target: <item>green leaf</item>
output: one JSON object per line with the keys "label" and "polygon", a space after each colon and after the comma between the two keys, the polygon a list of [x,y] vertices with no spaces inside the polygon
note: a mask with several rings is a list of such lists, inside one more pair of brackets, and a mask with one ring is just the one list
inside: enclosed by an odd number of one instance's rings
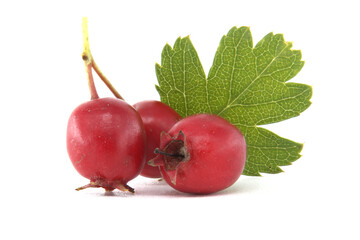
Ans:
{"label": "green leaf", "polygon": [[302,68],[304,63],[301,59],[301,51],[292,49],[292,43],[285,42],[282,35],[269,33],[254,47],[250,30],[246,27],[233,28],[221,40],[215,56],[214,61],[207,78],[195,49],[188,37],[177,39],[172,49],[168,44],[164,47],[161,58],[161,65],[156,64],[156,72],[159,85],[156,86],[162,101],[175,109],[178,113],[184,117],[198,113],[207,113],[216,114],[226,119],[239,128],[245,136],[248,149],[248,154],[245,169],[243,174],[247,175],[258,176],[262,173],[276,173],[283,172],[279,166],[289,165],[300,157],[300,153],[303,145],[284,138],[258,126],[282,121],[297,116],[309,107],[313,89],[309,85],[289,82]]}

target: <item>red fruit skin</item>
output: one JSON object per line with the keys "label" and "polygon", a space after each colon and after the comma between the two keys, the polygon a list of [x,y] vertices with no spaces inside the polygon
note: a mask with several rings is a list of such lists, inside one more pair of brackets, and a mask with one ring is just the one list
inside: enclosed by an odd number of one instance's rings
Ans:
{"label": "red fruit skin", "polygon": [[[207,194],[216,192],[225,189],[235,183],[240,176],[244,168],[246,159],[246,152],[247,152],[245,139],[242,133],[233,125],[224,119],[218,116],[206,114],[198,114],[186,118],[180,121],[170,129],[169,134],[174,139],[180,136],[179,131],[183,131],[185,138],[185,146],[190,157],[188,161],[184,161],[179,164],[175,170],[167,170],[165,165],[160,167],[164,179],[170,186],[179,191],[188,193],[201,194]],[[163,148],[172,141],[166,135],[162,137],[161,148]],[[160,155],[158,157],[165,157]]]}
{"label": "red fruit skin", "polygon": [[[181,116],[173,109],[169,106],[159,101],[148,100],[134,104],[134,108],[137,110],[141,117],[145,128],[147,142],[146,145],[146,162],[156,157],[156,154],[154,154],[154,150],[160,146],[160,138],[161,132],[165,131],[169,131],[172,126],[181,119]],[[161,178],[161,174],[159,168],[145,164],[145,165],[140,175],[151,178]]]}
{"label": "red fruit skin", "polygon": [[107,187],[101,186],[108,190],[112,190],[120,185],[126,185],[127,182],[139,175],[145,163],[145,133],[140,116],[133,107],[122,100],[111,98],[102,98],[86,102],[78,106],[72,113],[68,121],[67,134],[67,148],[69,156],[76,170],[84,177],[90,179],[91,182],[103,182]]}

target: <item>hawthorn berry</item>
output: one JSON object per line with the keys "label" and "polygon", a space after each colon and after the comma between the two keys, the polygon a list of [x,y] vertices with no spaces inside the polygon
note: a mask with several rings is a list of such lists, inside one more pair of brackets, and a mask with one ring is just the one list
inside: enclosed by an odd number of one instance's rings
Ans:
{"label": "hawthorn berry", "polygon": [[[159,147],[160,143],[160,136],[162,131],[167,131],[177,122],[181,119],[181,116],[173,109],[167,105],[159,101],[148,100],[146,101],[142,101],[135,104],[134,107],[137,110],[141,117],[143,122],[146,134],[146,161],[152,160],[156,156],[154,152],[155,148]],[[145,164],[145,165],[140,175],[151,178],[160,178],[161,174],[159,168]]]}
{"label": "hawthorn berry", "polygon": [[145,163],[145,133],[141,118],[134,108],[125,102],[121,100],[113,98],[103,98],[89,101],[82,104],[74,110],[69,119],[67,131],[67,148],[69,156],[76,170],[84,177],[90,179],[90,184],[84,186],[77,189],[78,190],[90,187],[102,187],[108,191],[116,189],[133,192],[135,191],[127,185],[127,182],[139,175]]}
{"label": "hawthorn berry", "polygon": [[[101,187],[108,191],[116,189],[123,191],[127,191],[134,192],[134,189],[127,185],[127,182],[139,175],[145,164],[145,131],[141,117],[138,113],[132,106],[125,102],[101,72],[95,62],[91,54],[88,41],[87,24],[86,17],[83,21],[84,45],[84,50],[82,57],[85,63],[86,70],[91,97],[91,100],[80,105],[72,112],[68,122],[66,142],[69,156],[76,170],[84,177],[89,179],[91,183],[76,189],[79,190],[92,187]],[[95,87],[92,72],[93,68],[99,76],[117,98],[99,98]]]}
{"label": "hawthorn berry", "polygon": [[160,147],[154,151],[159,155],[148,163],[153,166],[159,166],[164,180],[173,188],[182,192],[200,194],[207,194],[216,192],[225,189],[235,183],[243,171],[246,159],[246,143],[243,134],[233,125],[226,120],[216,115],[202,114],[198,114],[183,119],[178,122],[170,129],[168,133],[163,132],[160,142]]}

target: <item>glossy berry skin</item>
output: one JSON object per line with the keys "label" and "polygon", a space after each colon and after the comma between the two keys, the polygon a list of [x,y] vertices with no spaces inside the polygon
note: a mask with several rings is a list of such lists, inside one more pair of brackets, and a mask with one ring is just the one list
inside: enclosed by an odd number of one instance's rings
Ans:
{"label": "glossy berry skin", "polygon": [[235,183],[243,171],[246,159],[246,143],[243,134],[233,125],[224,119],[218,116],[206,114],[199,114],[185,118],[174,125],[167,134],[162,134],[160,148],[155,151],[160,154],[150,162],[150,164],[160,166],[161,172],[165,181],[172,187],[182,192],[198,194],[207,194],[216,192],[225,189]]}
{"label": "glossy berry skin", "polygon": [[[137,110],[141,117],[143,122],[146,134],[147,143],[146,144],[146,162],[156,157],[156,154],[154,154],[154,150],[160,146],[160,138],[161,132],[165,131],[169,131],[172,126],[181,119],[181,116],[173,109],[169,106],[159,101],[147,100],[135,104],[134,107]],[[161,178],[161,174],[159,168],[145,164],[145,165],[141,173],[142,176],[152,178]]]}
{"label": "glossy berry skin", "polygon": [[145,163],[145,132],[141,118],[134,108],[122,100],[113,98],[101,98],[86,102],[78,106],[72,113],[69,119],[67,129],[67,148],[69,156],[76,170],[84,177],[90,179],[90,184],[77,189],[78,190],[90,187],[102,187],[109,191],[116,189],[133,192],[133,189],[127,186],[127,182],[139,175]]}

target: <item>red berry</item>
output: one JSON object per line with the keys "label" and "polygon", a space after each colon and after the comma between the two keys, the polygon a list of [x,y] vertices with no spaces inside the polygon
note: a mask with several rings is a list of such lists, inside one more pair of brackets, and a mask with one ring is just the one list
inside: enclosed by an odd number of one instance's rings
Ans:
{"label": "red berry", "polygon": [[[162,131],[169,131],[172,126],[181,119],[181,116],[173,109],[167,105],[159,101],[152,101],[143,101],[135,104],[134,107],[137,110],[141,117],[145,128],[147,142],[146,147],[146,162],[157,156],[154,153],[155,148],[160,147],[160,136]],[[156,178],[160,178],[161,174],[158,167],[151,166],[147,164],[145,164],[144,168],[140,174],[145,177]]]}
{"label": "red berry", "polygon": [[218,116],[206,114],[199,114],[185,118],[174,125],[167,134],[164,133],[161,138],[160,147],[155,152],[160,154],[156,158],[150,161],[149,164],[159,166],[164,179],[171,187],[183,192],[201,194],[206,194],[216,192],[224,189],[232,185],[240,176],[244,168],[246,157],[246,144],[245,139],[241,132],[233,125],[224,119]]}
{"label": "red berry", "polygon": [[77,107],[72,113],[68,122],[67,133],[67,148],[69,156],[76,170],[84,177],[90,179],[90,184],[84,186],[77,189],[78,190],[90,187],[102,187],[109,191],[116,189],[133,192],[134,190],[126,184],[129,181],[139,175],[145,163],[145,132],[141,118],[134,108],[122,100],[111,98],[102,98],[86,102]]}

